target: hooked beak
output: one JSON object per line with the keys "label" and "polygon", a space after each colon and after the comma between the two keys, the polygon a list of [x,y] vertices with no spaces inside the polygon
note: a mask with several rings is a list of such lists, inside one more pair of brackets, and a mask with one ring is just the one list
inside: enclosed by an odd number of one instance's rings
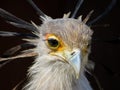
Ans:
{"label": "hooked beak", "polygon": [[66,50],[54,53],[51,54],[54,55],[58,56],[62,58],[62,61],[67,62],[72,66],[74,70],[76,75],[76,79],[80,78],[79,77],[80,70],[81,64],[81,53],[79,49],[75,49],[71,51]]}
{"label": "hooked beak", "polygon": [[79,77],[80,70],[81,64],[81,60],[80,51],[78,50],[73,51],[75,52],[71,58],[69,58],[71,59],[67,61],[71,64],[69,65],[72,65],[73,69],[74,68],[76,75],[77,80]]}

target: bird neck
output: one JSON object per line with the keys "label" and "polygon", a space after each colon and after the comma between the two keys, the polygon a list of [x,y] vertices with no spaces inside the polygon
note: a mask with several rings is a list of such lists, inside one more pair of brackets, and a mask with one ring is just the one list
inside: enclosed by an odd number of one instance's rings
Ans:
{"label": "bird neck", "polygon": [[[68,64],[63,62],[57,61],[59,60],[54,61],[50,60],[43,60],[42,57],[36,59],[34,64],[33,65],[29,70],[29,75],[30,79],[28,84],[25,86],[23,90],[92,90],[90,86],[88,81],[84,75],[83,72],[81,72],[80,79],[76,79],[75,76],[73,68]],[[86,86],[88,88],[89,86],[89,89],[86,89]],[[85,87],[83,87],[84,85]]]}
{"label": "bird neck", "polygon": [[64,63],[57,60],[58,61],[54,61],[44,60],[44,61],[38,58],[33,65],[29,70],[29,75],[30,79],[29,83],[25,86],[25,90],[72,90],[72,83],[74,79],[73,79],[74,77],[73,72],[74,74],[73,68],[71,68],[69,64]]}

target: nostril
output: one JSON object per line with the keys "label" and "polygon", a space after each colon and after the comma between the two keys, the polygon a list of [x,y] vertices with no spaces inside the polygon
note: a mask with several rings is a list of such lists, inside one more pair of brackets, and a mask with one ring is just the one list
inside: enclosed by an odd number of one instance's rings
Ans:
{"label": "nostril", "polygon": [[71,55],[74,55],[75,53],[76,52],[72,52]]}

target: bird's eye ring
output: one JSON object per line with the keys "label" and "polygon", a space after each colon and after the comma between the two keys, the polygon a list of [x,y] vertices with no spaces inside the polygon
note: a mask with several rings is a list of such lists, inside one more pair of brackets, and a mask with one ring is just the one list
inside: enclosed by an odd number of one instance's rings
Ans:
{"label": "bird's eye ring", "polygon": [[59,48],[60,44],[59,40],[54,36],[49,36],[46,41],[47,41],[47,44],[49,48],[53,50],[57,50]]}

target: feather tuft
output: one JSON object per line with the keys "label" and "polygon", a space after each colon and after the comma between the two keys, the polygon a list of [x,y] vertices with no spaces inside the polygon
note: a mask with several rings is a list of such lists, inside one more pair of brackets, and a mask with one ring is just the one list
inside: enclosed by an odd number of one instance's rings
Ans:
{"label": "feather tuft", "polygon": [[94,11],[94,10],[90,11],[89,13],[83,21],[84,23],[88,23],[87,22],[90,18],[92,14]]}
{"label": "feather tuft", "polygon": [[63,15],[63,18],[69,18],[69,17],[71,13],[72,12],[68,12],[68,13]]}

